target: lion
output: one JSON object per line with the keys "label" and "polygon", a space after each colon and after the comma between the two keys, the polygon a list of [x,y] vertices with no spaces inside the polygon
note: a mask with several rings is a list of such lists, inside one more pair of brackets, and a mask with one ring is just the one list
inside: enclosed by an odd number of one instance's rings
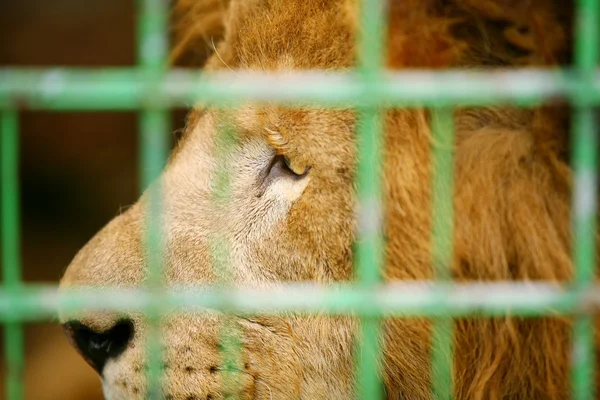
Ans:
{"label": "lion", "polygon": [[[228,244],[232,284],[276,288],[280,282],[310,282],[324,284],[353,281],[353,245],[357,234],[355,180],[357,163],[356,114],[352,109],[325,109],[313,106],[291,107],[253,102],[225,111],[201,105],[190,111],[184,132],[158,181],[164,192],[162,225],[165,236],[164,270],[167,286],[216,283],[213,237],[220,237]],[[556,102],[531,110],[506,105],[455,109],[454,233],[451,271],[454,281],[568,281],[573,276],[569,219],[572,181],[568,155],[568,107]],[[164,360],[161,390],[165,399],[219,399],[234,395],[244,399],[355,399],[354,346],[359,334],[355,318],[323,315],[228,316],[212,310],[169,316],[163,329]],[[294,70],[347,70],[357,63],[355,42],[360,30],[360,12],[353,0],[179,0],[174,7],[179,19],[173,60],[183,59],[208,71],[233,70],[289,71]],[[387,12],[386,61],[387,68],[496,68],[563,65],[571,60],[571,4],[547,0],[490,2],[483,0],[390,1]],[[453,395],[458,399],[569,399],[570,317],[519,318],[507,316],[491,318],[458,318],[454,323]],[[416,107],[385,110],[383,160],[385,263],[383,274],[385,282],[434,279],[431,256],[431,148],[433,142],[429,110]],[[101,376],[106,399],[141,399],[147,394],[145,345],[149,325],[140,314],[88,313],[75,320],[62,320],[69,339]],[[83,286],[133,288],[146,282],[144,242],[149,195],[145,193],[137,203],[111,221],[77,254],[61,279],[61,289]],[[431,321],[425,318],[387,318],[384,326],[382,376],[387,399],[430,399]],[[233,378],[235,385],[225,385],[219,349],[220,325],[227,320],[241,333],[241,366]],[[223,168],[230,169],[228,202],[215,201],[217,172]],[[225,158],[221,154],[223,127],[234,131],[237,139]]]}

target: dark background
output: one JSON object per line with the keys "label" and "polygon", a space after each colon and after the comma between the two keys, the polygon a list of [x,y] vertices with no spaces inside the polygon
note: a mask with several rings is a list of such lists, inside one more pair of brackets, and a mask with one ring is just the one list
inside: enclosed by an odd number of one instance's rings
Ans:
{"label": "dark background", "polygon": [[[124,112],[58,112],[41,112],[21,111],[20,116],[20,167],[23,277],[26,282],[56,284],[75,253],[105,224],[118,213],[119,209],[135,202],[139,191],[137,172],[138,159],[137,114]],[[132,66],[135,62],[135,1],[129,0],[0,0],[0,67],[45,67],[54,66],[79,67]],[[58,325],[52,322],[26,325],[26,368],[24,382],[26,399],[44,400],[65,399],[102,399],[100,381],[96,374],[69,346]],[[185,111],[173,111],[172,130],[183,127]],[[4,379],[0,379],[0,400],[5,396]],[[3,357],[0,377],[6,376]]]}

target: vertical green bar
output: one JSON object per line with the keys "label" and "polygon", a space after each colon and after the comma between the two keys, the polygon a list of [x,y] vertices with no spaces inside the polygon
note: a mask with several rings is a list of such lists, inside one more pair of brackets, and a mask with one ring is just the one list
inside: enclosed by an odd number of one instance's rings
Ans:
{"label": "vertical green bar", "polygon": [[162,73],[165,69],[167,65],[168,55],[168,42],[167,29],[169,10],[169,0],[138,0],[140,13],[139,12],[138,31],[138,60],[141,67],[148,71]]}
{"label": "vertical green bar", "polygon": [[[432,208],[432,260],[435,274],[439,281],[449,283],[451,279],[451,269],[453,254],[453,180],[454,163],[453,161],[454,143],[453,111],[449,109],[434,109],[432,113],[433,148],[432,157],[432,190],[431,194]],[[453,350],[453,319],[449,317],[440,317],[433,320],[432,335],[432,361],[431,380],[434,399],[446,400],[452,398]],[[445,293],[439,293],[441,302],[445,300]]]}
{"label": "vertical green bar", "polygon": [[[215,175],[216,183],[212,201],[220,207],[227,208],[231,198],[232,154],[237,143],[237,136],[227,117],[226,112],[221,110],[218,114],[220,130],[217,135],[215,149],[216,168]],[[241,332],[236,323],[234,317],[226,316],[220,325],[220,353],[222,370],[220,375],[223,379],[222,386],[224,393],[236,393],[229,398],[236,399],[240,388],[236,381],[243,369],[242,354],[242,347],[240,339]],[[213,269],[215,273],[217,284],[223,289],[229,289],[233,288],[235,273],[231,263],[230,250],[230,245],[225,237],[219,235],[211,240],[211,252]],[[224,306],[224,311],[227,312],[227,303],[230,297],[226,295],[219,300]]]}
{"label": "vertical green bar", "polygon": [[[0,115],[2,141],[1,145],[2,169],[2,267],[4,284],[3,289],[9,294],[16,296],[20,286],[20,263],[19,190],[18,170],[19,166],[18,125],[18,113],[13,110],[3,110]],[[24,362],[23,328],[16,320],[16,314],[14,320],[5,323],[5,333],[4,342],[7,367],[6,384],[6,392],[7,400],[19,400],[23,398],[23,387],[22,383]],[[12,301],[17,302],[16,297]]]}
{"label": "vertical green bar", "polygon": [[[146,249],[147,281],[148,288],[152,293],[153,303],[147,311],[148,331],[148,356],[147,363],[148,385],[147,398],[152,399],[161,398],[160,377],[161,379],[162,352],[160,328],[160,324],[162,313],[160,299],[163,293],[163,272],[162,267],[164,242],[161,230],[162,222],[162,197],[160,181],[156,181],[148,188],[147,219],[147,227],[145,242]],[[144,111],[140,123],[141,161],[140,169],[142,173],[142,186],[146,187],[159,176],[167,156],[168,150],[168,119],[162,111]]]}
{"label": "vertical green bar", "polygon": [[[381,270],[384,258],[384,248],[382,234],[382,214],[380,165],[381,159],[376,155],[380,154],[381,140],[378,130],[381,125],[381,113],[369,110],[360,110],[360,135],[363,140],[359,157],[358,182],[359,214],[359,231],[356,250],[356,261],[358,284],[367,289],[374,289],[381,279]],[[361,342],[358,350],[357,367],[358,399],[381,399],[383,395],[380,378],[380,370],[382,322],[381,318],[371,316],[361,318]]]}
{"label": "vertical green bar", "polygon": [[[595,240],[596,236],[597,176],[597,164],[598,128],[593,109],[589,107],[576,107],[573,118],[573,139],[572,154],[575,176],[575,184],[572,203],[573,245],[575,272],[575,288],[581,293],[590,288],[594,280],[596,269],[596,255]],[[589,88],[593,86],[594,71],[599,66],[600,34],[598,27],[600,20],[600,0],[578,0],[576,13],[575,62],[578,75],[581,80],[580,85],[581,96],[586,96]],[[572,388],[573,398],[577,400],[591,400],[596,398],[595,377],[595,341],[593,316],[582,314],[576,316],[573,334],[572,369]]]}
{"label": "vertical green bar", "polygon": [[[383,265],[382,206],[381,196],[382,188],[381,180],[383,128],[384,120],[382,111],[377,108],[365,108],[358,110],[358,130],[359,156],[357,181],[358,191],[359,228],[356,252],[356,263],[358,283],[365,288],[372,289],[380,282]],[[360,13],[361,17],[361,29],[358,33],[358,72],[365,85],[375,85],[380,76],[384,61],[385,35],[385,0],[362,0]],[[382,326],[381,318],[368,317],[361,320],[361,342],[357,356],[357,378],[359,398],[373,400],[382,398],[383,391],[380,378]]]}
{"label": "vertical green bar", "polygon": [[[163,271],[162,267],[164,243],[161,232],[162,220],[161,216],[162,208],[162,197],[160,181],[154,182],[161,172],[168,155],[168,144],[169,118],[167,111],[150,107],[141,112],[140,121],[141,173],[142,187],[150,187],[148,193],[148,206],[146,246],[147,264],[147,285],[153,293],[154,304],[147,310],[148,329],[147,360],[147,377],[148,381],[147,398],[152,399],[162,398],[161,384],[162,352],[160,326],[162,312],[160,299],[163,292]],[[167,36],[168,0],[139,0],[138,43],[138,60],[143,71],[150,78],[154,79],[157,86],[164,73],[167,63],[168,41]],[[152,104],[152,90],[148,87],[148,104]]]}
{"label": "vertical green bar", "polygon": [[[575,184],[573,196],[572,221],[573,225],[573,254],[575,269],[575,289],[581,293],[590,288],[593,283],[595,273],[596,261],[595,253],[597,188],[596,180],[597,148],[598,143],[593,112],[590,108],[575,109],[573,119],[574,139],[573,154],[575,177]],[[595,363],[594,323],[591,315],[581,314],[576,316],[573,335],[572,370],[572,384],[573,398],[577,400],[590,400],[595,399],[594,375]]]}
{"label": "vertical green bar", "polygon": [[584,73],[591,84],[593,80],[594,71],[599,67],[600,39],[599,31],[600,17],[600,0],[578,0],[576,4],[575,29],[575,49],[574,60],[579,73]]}

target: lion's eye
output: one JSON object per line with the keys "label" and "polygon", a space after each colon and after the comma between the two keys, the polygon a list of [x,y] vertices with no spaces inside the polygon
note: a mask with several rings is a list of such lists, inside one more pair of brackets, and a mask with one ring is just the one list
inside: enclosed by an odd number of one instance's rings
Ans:
{"label": "lion's eye", "polygon": [[285,179],[302,180],[307,176],[311,166],[295,164],[293,160],[286,156],[278,154],[280,155],[274,155],[270,163],[261,175],[260,179],[264,187],[279,179]]}
{"label": "lion's eye", "polygon": [[298,176],[304,176],[309,171],[310,167],[306,165],[302,166],[297,164],[294,164],[290,159],[290,158],[284,155],[283,158],[285,165],[289,171]]}

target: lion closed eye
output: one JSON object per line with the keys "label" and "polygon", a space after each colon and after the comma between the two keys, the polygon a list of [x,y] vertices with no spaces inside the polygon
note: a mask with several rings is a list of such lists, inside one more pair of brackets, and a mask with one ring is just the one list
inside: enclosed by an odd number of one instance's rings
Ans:
{"label": "lion closed eye", "polygon": [[[234,284],[276,288],[278,282],[314,282],[325,284],[353,279],[352,250],[356,232],[354,182],[357,162],[356,117],[354,110],[282,106],[266,103],[247,103],[234,110],[198,109],[191,112],[186,130],[159,182],[164,192],[165,274],[168,285],[212,283],[216,281],[213,237],[227,242]],[[570,166],[564,155],[568,147],[568,113],[558,106],[531,110],[507,106],[455,110],[455,217],[453,277],[458,281],[567,280],[572,276],[569,231]],[[167,399],[221,399],[233,394],[245,399],[347,399],[355,397],[354,360],[355,321],[349,317],[289,314],[247,319],[205,310],[191,314],[173,315],[165,320],[162,392]],[[175,10],[181,19],[173,58],[212,50],[203,68],[210,71],[347,70],[355,65],[358,10],[352,0],[178,0]],[[388,68],[486,68],[567,63],[570,20],[567,3],[556,1],[507,2],[503,7],[483,0],[389,1],[386,60]],[[458,319],[455,323],[454,396],[459,399],[564,399],[569,397],[569,320],[565,318],[501,318]],[[431,129],[428,109],[386,109],[384,121],[385,280],[431,280]],[[101,313],[62,322],[76,347],[101,376],[107,399],[143,399],[147,391],[144,344],[149,326],[141,315]],[[149,201],[144,195],[138,203],[109,223],[75,257],[62,280],[63,289],[80,285],[134,287],[144,284],[144,219]],[[382,372],[388,399],[430,399],[430,321],[420,318],[386,319]],[[220,327],[225,320],[241,333],[241,364],[230,372],[223,367],[220,355]],[[231,171],[225,201],[219,201],[218,170]],[[235,133],[235,142],[224,152],[224,127]],[[235,384],[228,386],[224,378],[227,373]]]}

